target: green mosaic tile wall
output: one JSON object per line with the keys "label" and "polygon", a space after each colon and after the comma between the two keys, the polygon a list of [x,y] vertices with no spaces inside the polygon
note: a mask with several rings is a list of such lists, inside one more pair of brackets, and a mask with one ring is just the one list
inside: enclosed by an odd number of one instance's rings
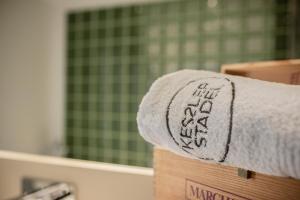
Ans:
{"label": "green mosaic tile wall", "polygon": [[139,103],[153,80],[163,74],[184,68],[203,69],[218,71],[221,64],[258,60],[280,59],[289,57],[290,48],[288,38],[293,26],[289,21],[288,1],[260,0],[253,0],[249,1],[237,0],[218,1],[214,7],[214,1],[194,0],[187,0],[128,6],[113,8],[71,12],[67,17],[68,43],[67,73],[66,132],[67,157],[132,165],[147,166],[152,166],[152,147],[139,136],[136,123],[136,114]]}

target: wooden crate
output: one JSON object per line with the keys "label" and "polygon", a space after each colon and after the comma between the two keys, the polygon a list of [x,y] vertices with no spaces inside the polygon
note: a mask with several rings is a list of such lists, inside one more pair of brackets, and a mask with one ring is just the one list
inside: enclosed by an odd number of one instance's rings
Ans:
{"label": "wooden crate", "polygon": [[290,84],[300,84],[300,59],[296,59],[294,60],[275,61],[255,62],[249,63],[233,64],[229,64],[221,66],[221,72],[228,74],[244,76],[262,80],[285,83]]}
{"label": "wooden crate", "polygon": [[[291,178],[287,178],[264,175],[259,173],[251,172],[251,177],[248,179],[238,176],[238,169],[234,167],[223,166],[218,164],[208,164],[203,162],[182,157],[174,154],[168,151],[156,148],[154,151],[154,181],[155,200],[243,200],[247,199],[256,200],[284,200],[288,199],[295,200],[300,200],[300,180],[296,180]],[[270,81],[294,84],[300,84],[300,60],[290,60],[286,61],[275,61],[248,63],[228,65],[222,66],[222,72],[229,74],[238,75]]]}
{"label": "wooden crate", "polygon": [[250,200],[300,200],[300,181],[295,179],[278,177],[264,175],[252,172],[250,179],[241,178],[237,174],[237,168],[206,163],[182,157],[165,150],[159,149],[154,149],[154,185],[155,199],[158,200]]}

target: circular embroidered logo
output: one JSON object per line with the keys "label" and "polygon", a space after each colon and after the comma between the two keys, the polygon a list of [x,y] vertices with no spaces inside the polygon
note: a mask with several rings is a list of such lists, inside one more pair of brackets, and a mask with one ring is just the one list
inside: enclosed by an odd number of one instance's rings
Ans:
{"label": "circular embroidered logo", "polygon": [[224,162],[228,153],[231,137],[232,121],[233,105],[235,94],[235,88],[233,82],[226,78],[212,77],[188,82],[185,86],[176,91],[169,103],[166,114],[166,123],[168,131],[174,142],[184,151],[198,158],[208,160],[214,160],[220,162]]}

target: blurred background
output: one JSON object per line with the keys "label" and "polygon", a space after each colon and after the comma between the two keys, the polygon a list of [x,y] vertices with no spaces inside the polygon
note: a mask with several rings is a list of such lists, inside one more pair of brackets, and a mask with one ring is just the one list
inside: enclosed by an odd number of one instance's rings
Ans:
{"label": "blurred background", "polygon": [[104,162],[152,167],[152,147],[139,136],[136,121],[136,115],[139,103],[153,81],[163,74],[186,68],[219,71],[222,64],[267,60],[279,60],[300,57],[300,32],[299,3],[295,0],[187,0],[183,1],[135,0],[85,0],[0,0],[0,149],[31,153],[66,157]]}

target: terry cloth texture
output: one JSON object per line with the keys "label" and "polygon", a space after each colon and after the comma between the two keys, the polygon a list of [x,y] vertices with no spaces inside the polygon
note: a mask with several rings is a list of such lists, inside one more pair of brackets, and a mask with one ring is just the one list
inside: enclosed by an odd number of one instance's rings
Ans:
{"label": "terry cloth texture", "polygon": [[141,102],[137,118],[139,131],[146,141],[186,157],[238,167],[266,174],[281,176],[288,176],[300,179],[300,86],[268,82],[242,77],[221,74],[212,72],[191,70],[182,70],[162,77],[155,81]]}

